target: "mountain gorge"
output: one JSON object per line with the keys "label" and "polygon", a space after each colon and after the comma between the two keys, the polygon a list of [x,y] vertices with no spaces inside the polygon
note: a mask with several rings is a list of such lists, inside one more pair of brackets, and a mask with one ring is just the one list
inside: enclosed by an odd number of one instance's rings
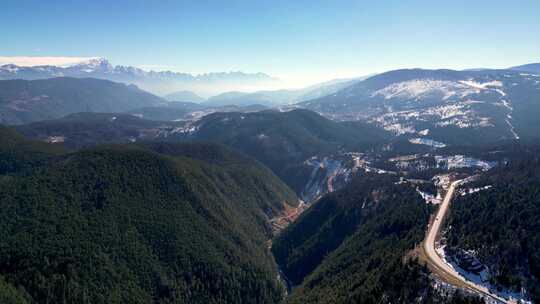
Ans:
{"label": "mountain gorge", "polygon": [[295,287],[286,303],[483,303],[478,299],[463,296],[459,293],[453,293],[443,296],[433,289],[428,270],[409,254],[422,239],[431,211],[415,189],[406,183],[398,184],[395,176],[372,174],[358,175],[344,188],[326,196],[319,200],[294,223],[275,239],[272,250],[285,275]]}

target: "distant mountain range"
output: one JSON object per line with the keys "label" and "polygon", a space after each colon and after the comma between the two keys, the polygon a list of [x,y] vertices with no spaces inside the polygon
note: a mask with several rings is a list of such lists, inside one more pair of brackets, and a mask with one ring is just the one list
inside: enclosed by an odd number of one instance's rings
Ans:
{"label": "distant mountain range", "polygon": [[[540,112],[540,105],[537,101],[540,96],[540,76],[524,70],[532,70],[536,65],[531,64],[504,70],[478,70],[470,71],[409,69],[391,71],[363,79],[345,79],[332,81],[297,90],[258,91],[254,93],[232,92],[221,94],[199,103],[183,100],[173,103],[132,86],[102,80],[65,77],[27,81],[23,80],[0,80],[0,124],[19,124],[57,118],[77,112],[90,112],[129,113],[146,119],[167,121],[178,120],[194,121],[214,112],[251,112],[273,107],[286,111],[298,108],[312,110],[335,121],[359,121],[381,127],[399,136],[410,138],[412,143],[440,147],[447,145],[484,143],[506,140],[538,138],[540,133],[537,117]],[[183,91],[167,96],[171,99],[183,99],[200,100],[193,92]]]}
{"label": "distant mountain range", "polygon": [[19,79],[32,80],[56,77],[99,78],[136,85],[141,88],[160,95],[177,91],[188,90],[209,96],[233,89],[252,90],[277,81],[278,80],[263,73],[221,72],[196,75],[167,71],[158,72],[154,71],[146,71],[139,68],[128,66],[113,65],[104,58],[92,58],[80,63],[69,66],[55,66],[51,65],[37,66],[20,66],[13,64],[7,64],[0,66],[0,79]]}
{"label": "distant mountain range", "polygon": [[166,99],[170,101],[195,102],[194,103],[202,102],[206,99],[190,91],[185,90],[183,91],[179,91],[167,94],[163,96]]}
{"label": "distant mountain range", "polygon": [[142,107],[156,106],[167,102],[156,96],[141,90],[134,86],[117,83],[106,80],[87,78],[69,78],[61,77],[57,78],[34,80],[6,80],[0,81],[0,124],[19,124],[62,117],[69,114],[80,112],[123,112]]}
{"label": "distant mountain range", "polygon": [[128,113],[138,117],[150,120],[166,121],[181,120],[193,120],[214,112],[250,112],[263,110],[268,108],[262,105],[230,106],[216,106],[191,102],[175,101],[169,101],[142,90],[133,85],[127,85],[106,80],[90,78],[77,78],[59,77],[55,78],[34,80],[0,80],[0,124],[16,125],[60,118],[64,116],[80,112],[109,113]]}
{"label": "distant mountain range", "polygon": [[203,102],[207,99],[200,96],[213,96],[207,100],[211,106],[261,104],[267,106],[275,106],[303,101],[331,94],[353,83],[362,79],[362,78],[332,80],[300,89],[282,90],[256,90],[271,84],[276,85],[279,80],[263,73],[223,72],[196,75],[166,71],[146,71],[139,68],[128,66],[113,66],[106,58],[90,58],[75,64],[63,66],[50,65],[32,66],[21,66],[14,64],[0,65],[0,80],[9,80],[16,79],[33,80],[60,77],[91,78],[103,79],[130,84],[134,84],[143,89],[162,96],[166,99],[172,101],[197,102]]}
{"label": "distant mountain range", "polygon": [[312,85],[304,88],[298,89],[265,90],[252,92],[228,91],[205,99],[190,91],[179,91],[164,95],[164,98],[171,101],[177,101],[198,102],[210,107],[223,106],[246,106],[256,104],[263,105],[267,107],[277,107],[296,103],[332,94],[342,89],[366,78],[367,77],[357,77],[359,78],[337,79]]}

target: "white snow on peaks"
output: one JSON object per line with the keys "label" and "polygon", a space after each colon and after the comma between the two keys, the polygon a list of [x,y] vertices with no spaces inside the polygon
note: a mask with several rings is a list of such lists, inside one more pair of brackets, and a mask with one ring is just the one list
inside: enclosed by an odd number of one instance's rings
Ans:
{"label": "white snow on peaks", "polygon": [[0,68],[2,71],[6,71],[11,73],[15,73],[19,71],[19,66],[11,64],[3,65],[0,64]]}
{"label": "white snow on peaks", "polygon": [[80,64],[84,64],[90,62],[100,60],[105,60],[100,57],[23,57],[19,56],[17,57],[0,57],[0,65],[12,64],[21,67],[45,66],[48,65],[50,66],[67,67]]}
{"label": "white snow on peaks", "polygon": [[372,97],[379,95],[384,97],[385,99],[400,98],[417,98],[428,95],[437,94],[441,94],[443,101],[454,96],[463,97],[476,92],[480,89],[479,88],[470,86],[470,85],[458,82],[438,80],[422,79],[417,79],[403,82],[394,83],[372,93]]}

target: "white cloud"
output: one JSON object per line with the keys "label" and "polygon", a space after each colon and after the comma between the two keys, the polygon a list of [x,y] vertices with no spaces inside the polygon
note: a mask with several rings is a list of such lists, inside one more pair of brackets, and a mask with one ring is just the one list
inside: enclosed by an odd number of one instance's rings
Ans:
{"label": "white cloud", "polygon": [[87,61],[93,59],[100,58],[98,57],[26,57],[22,56],[10,57],[0,57],[0,65],[13,64],[26,67],[33,66],[49,65],[56,66],[65,67],[70,66]]}

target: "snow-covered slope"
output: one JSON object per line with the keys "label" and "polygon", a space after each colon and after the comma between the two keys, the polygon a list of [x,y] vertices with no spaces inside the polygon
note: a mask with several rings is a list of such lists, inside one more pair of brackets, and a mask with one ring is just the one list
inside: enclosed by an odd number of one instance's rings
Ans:
{"label": "snow-covered slope", "polygon": [[504,70],[466,71],[438,70],[425,70],[415,69],[393,71],[374,76],[344,89],[334,94],[298,104],[298,106],[310,109],[337,120],[364,120],[381,126],[397,135],[407,135],[416,138],[425,137],[443,143],[453,144],[463,142],[472,143],[502,140],[519,139],[522,135],[531,136],[540,131],[540,124],[534,123],[534,117],[540,116],[540,75]]}

